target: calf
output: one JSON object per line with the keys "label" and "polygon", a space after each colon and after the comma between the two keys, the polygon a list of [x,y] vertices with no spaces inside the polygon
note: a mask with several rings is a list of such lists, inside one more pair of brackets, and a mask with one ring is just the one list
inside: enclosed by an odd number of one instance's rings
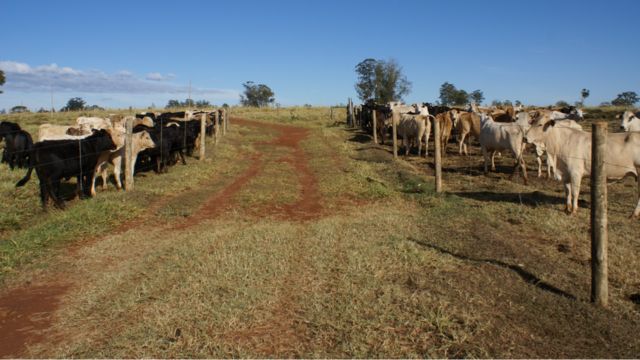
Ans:
{"label": "calf", "polygon": [[[117,189],[122,189],[121,177],[121,173],[123,162],[123,158],[125,155],[125,146],[121,145],[115,150],[102,153],[98,158],[91,184],[91,196],[96,196],[95,185],[95,178],[100,172],[103,183],[103,189],[106,188],[107,178],[107,162],[113,165],[114,169],[113,171]],[[135,166],[138,155],[141,151],[155,147],[155,144],[150,135],[147,131],[132,133],[132,169],[135,169]]]}
{"label": "calf", "polygon": [[58,140],[37,142],[32,148],[28,173],[15,185],[19,187],[25,185],[29,180],[34,167],[39,178],[40,188],[40,195],[43,208],[47,208],[49,198],[53,199],[56,207],[64,209],[64,203],[59,195],[60,182],[64,178],[77,177],[77,180],[84,192],[90,188],[94,170],[99,156],[106,151],[114,150],[116,146],[107,129],[96,130],[88,137],[76,140]]}

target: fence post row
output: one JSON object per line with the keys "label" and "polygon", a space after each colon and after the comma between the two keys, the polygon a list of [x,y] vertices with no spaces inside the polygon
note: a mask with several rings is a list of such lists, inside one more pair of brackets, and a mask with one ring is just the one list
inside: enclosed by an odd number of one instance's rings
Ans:
{"label": "fence post row", "polygon": [[439,121],[435,118],[433,122],[434,124],[434,149],[435,185],[436,193],[442,192],[442,182],[441,178],[442,174],[441,159],[441,149],[442,151],[441,143],[441,139],[440,134],[441,130]]}
{"label": "fence post row", "polygon": [[222,113],[222,117],[221,121],[222,123],[222,134],[223,136],[226,135],[226,109],[222,108],[221,107]]}
{"label": "fence post row", "polygon": [[608,227],[607,210],[607,199],[606,168],[604,160],[606,151],[607,133],[607,122],[597,122],[592,125],[592,158],[591,187],[591,259],[592,276],[591,301],[603,307],[608,307],[608,256],[607,252],[608,240],[607,225]]}
{"label": "fence post row", "polygon": [[125,191],[133,190],[133,171],[134,173],[133,165],[132,136],[133,122],[133,118],[129,117],[126,121],[125,146],[125,165]]}
{"label": "fence post row", "polygon": [[207,112],[206,111],[201,114],[200,125],[200,143],[199,156],[199,160],[204,160],[205,156],[205,146],[206,132],[206,128]]}

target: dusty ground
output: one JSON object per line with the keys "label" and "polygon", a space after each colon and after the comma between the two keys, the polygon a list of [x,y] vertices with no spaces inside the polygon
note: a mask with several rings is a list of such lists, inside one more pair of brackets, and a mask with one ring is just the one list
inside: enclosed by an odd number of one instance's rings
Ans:
{"label": "dusty ground", "polygon": [[411,157],[394,165],[388,148],[373,145],[367,135],[327,123],[287,125],[234,118],[232,132],[220,144],[236,154],[237,170],[221,173],[222,167],[211,167],[198,186],[157,197],[144,213],[100,236],[75,241],[41,267],[33,265],[7,283],[0,297],[0,357],[547,357],[636,357],[640,350],[639,259],[638,224],[625,219],[632,207],[633,182],[622,182],[611,187],[612,204],[620,206],[611,210],[611,308],[600,310],[589,303],[588,211],[584,209],[576,218],[561,212],[560,186],[545,179],[533,179],[527,187],[518,179],[508,181],[507,165],[512,161],[505,156],[497,174],[481,175],[477,153],[465,158],[448,152],[445,165],[445,195],[433,195],[430,161]]}

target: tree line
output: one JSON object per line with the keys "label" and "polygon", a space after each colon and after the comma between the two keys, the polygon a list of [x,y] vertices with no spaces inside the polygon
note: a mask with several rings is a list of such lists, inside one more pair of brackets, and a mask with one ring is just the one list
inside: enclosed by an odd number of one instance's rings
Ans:
{"label": "tree line", "polygon": [[[362,102],[372,100],[378,103],[387,103],[393,101],[400,101],[411,92],[411,83],[403,73],[402,68],[396,60],[383,60],[368,58],[355,65],[355,71],[357,78],[355,85],[355,89]],[[469,92],[463,89],[458,89],[453,83],[445,82],[440,86],[438,104],[448,106],[464,106],[471,103],[480,104],[485,100],[482,90],[478,89]],[[627,91],[620,94],[610,102],[603,103],[600,105],[632,106],[640,100],[636,92]],[[590,94],[589,89],[583,88],[580,92],[580,100],[574,104],[582,107],[585,100]],[[518,99],[513,104],[511,100],[493,100],[491,104],[496,106],[507,105],[521,105]],[[566,101],[561,100],[555,104],[559,106],[569,106]]]}

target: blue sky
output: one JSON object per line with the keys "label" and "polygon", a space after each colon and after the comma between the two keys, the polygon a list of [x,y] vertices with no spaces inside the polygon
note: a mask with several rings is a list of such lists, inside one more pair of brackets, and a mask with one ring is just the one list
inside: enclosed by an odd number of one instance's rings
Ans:
{"label": "blue sky", "polygon": [[52,90],[56,108],[63,106],[70,97],[81,96],[89,103],[110,107],[146,107],[153,103],[162,107],[170,98],[186,99],[190,80],[194,99],[205,99],[215,104],[236,103],[244,81],[268,84],[276,93],[276,101],[284,105],[306,104],[325,105],[344,103],[347,97],[354,97],[355,65],[366,58],[396,59],[413,85],[412,92],[404,98],[407,102],[436,101],[440,84],[448,81],[465,90],[482,89],[487,102],[496,99],[520,100],[527,104],[550,104],[562,99],[571,102],[578,100],[580,89],[586,87],[592,92],[587,104],[609,101],[622,91],[640,91],[640,0],[587,1],[327,1],[119,1],[4,1],[0,5],[0,67],[8,76],[0,98],[0,109],[22,104],[31,108],[50,107]]}

